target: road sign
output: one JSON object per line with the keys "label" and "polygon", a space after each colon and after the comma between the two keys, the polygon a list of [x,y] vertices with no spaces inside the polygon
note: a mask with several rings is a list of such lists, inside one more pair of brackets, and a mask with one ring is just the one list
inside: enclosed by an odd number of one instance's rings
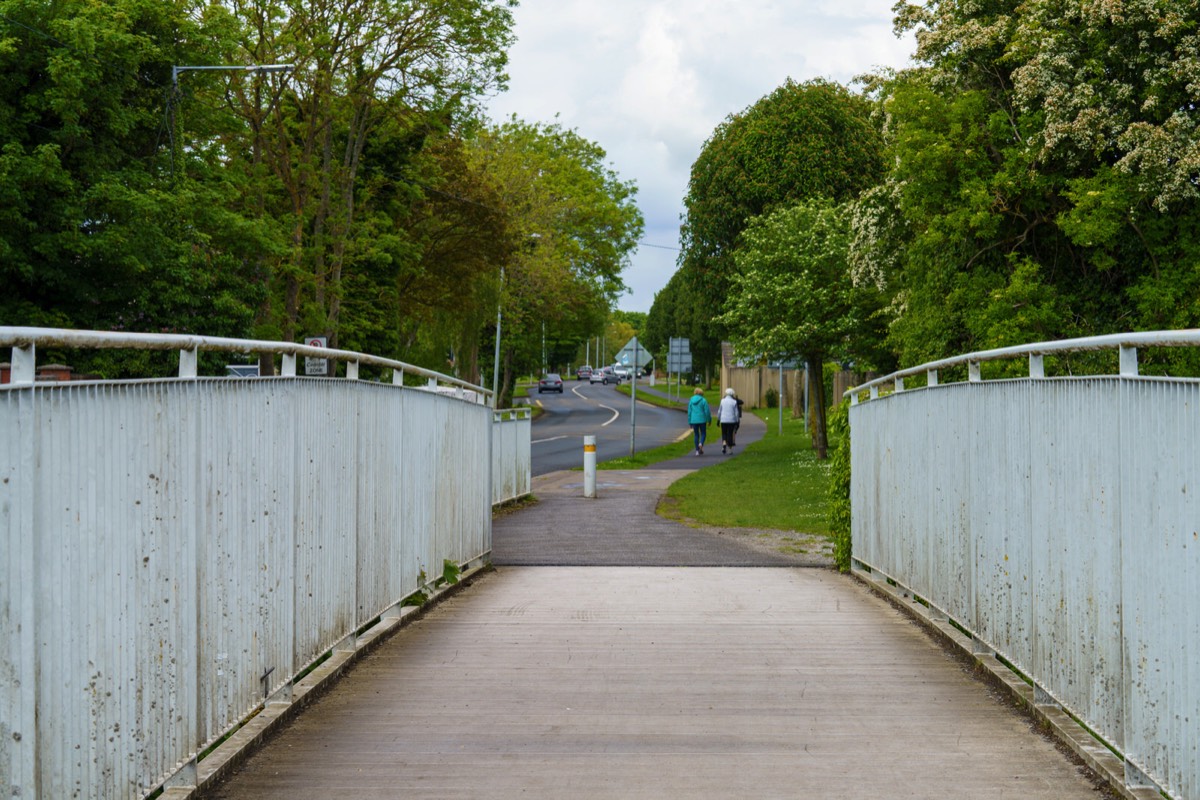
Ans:
{"label": "road sign", "polygon": [[652,354],[648,352],[644,346],[640,345],[636,336],[635,336],[618,352],[616,357],[619,363],[625,366],[634,366],[639,369],[643,368],[649,364],[653,359]]}
{"label": "road sign", "polygon": [[[327,359],[310,357],[305,357],[305,374],[321,376],[328,375],[329,371],[329,363]],[[305,340],[304,344],[311,347],[319,347],[323,348],[327,346],[327,341],[326,337],[310,337]]]}
{"label": "road sign", "polygon": [[690,351],[690,340],[685,338],[670,338],[667,365],[668,372],[680,374],[685,373],[690,373],[692,369],[692,359]]}

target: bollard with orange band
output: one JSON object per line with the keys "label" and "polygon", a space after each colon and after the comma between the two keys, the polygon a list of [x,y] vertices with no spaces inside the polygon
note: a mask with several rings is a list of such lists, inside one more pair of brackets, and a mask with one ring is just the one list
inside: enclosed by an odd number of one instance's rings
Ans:
{"label": "bollard with orange band", "polygon": [[596,441],[594,435],[584,436],[584,498],[596,498]]}

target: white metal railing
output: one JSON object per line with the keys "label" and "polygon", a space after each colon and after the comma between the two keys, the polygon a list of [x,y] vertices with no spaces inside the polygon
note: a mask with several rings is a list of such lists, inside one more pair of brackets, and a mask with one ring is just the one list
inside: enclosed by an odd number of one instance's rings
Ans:
{"label": "white metal railing", "polygon": [[1044,378],[1044,355],[1113,350],[1119,351],[1119,374],[1123,376],[1138,376],[1137,347],[1200,347],[1200,330],[1178,330],[1174,331],[1137,332],[1046,342],[980,351],[939,360],[900,370],[852,388],[845,392],[853,404],[858,403],[862,392],[868,391],[872,399],[877,399],[880,387],[892,385],[897,393],[905,390],[904,378],[925,374],[927,378],[927,386],[937,386],[939,370],[967,365],[969,383],[982,381],[980,365],[985,362],[1027,357],[1029,361],[1029,374],[1031,378]]}
{"label": "white metal railing", "polygon": [[531,482],[532,467],[531,458],[531,440],[532,410],[527,408],[493,412],[492,442],[493,505],[497,505],[529,495],[532,491]]}
{"label": "white metal railing", "polygon": [[[1200,672],[1200,539],[1200,379],[1138,376],[1137,347],[1200,345],[1198,331],[1128,334],[996,350],[933,362],[872,381],[847,393],[856,399],[865,388],[872,399],[851,406],[852,532],[855,565],[881,574],[927,602],[1032,681],[1038,700],[1064,708],[1124,759],[1126,786],[1152,788],[1174,798],[1200,798]],[[1045,377],[1040,363],[1043,354],[1119,348],[1120,375]],[[980,381],[977,365],[986,359],[1030,357],[1030,378]],[[935,370],[966,363],[969,381],[937,385]],[[929,386],[905,392],[903,377],[930,374]],[[897,391],[881,397],[877,388],[891,384]]]}
{"label": "white metal railing", "polygon": [[[13,382],[0,390],[0,794],[35,798],[84,797],[139,798],[159,787],[195,785],[198,754],[268,703],[287,702],[296,677],[331,651],[353,649],[365,623],[391,615],[448,561],[460,566],[484,561],[490,553],[494,461],[513,464],[509,485],[528,458],[528,437],[498,435],[492,408],[468,399],[486,397],[486,390],[397,362],[318,348],[196,337],[146,336],[0,328],[0,343],[14,346]],[[194,378],[131,381],[29,382],[37,346],[180,348],[186,368],[200,348],[279,353],[349,359],[392,367],[450,384],[434,391],[356,380]]]}
{"label": "white metal railing", "polygon": [[106,332],[16,327],[0,327],[0,348],[12,347],[11,384],[26,385],[36,382],[36,346],[81,349],[179,350],[179,378],[196,378],[199,352],[268,353],[282,356],[280,377],[296,377],[298,357],[310,357],[346,363],[347,380],[357,380],[361,363],[393,369],[393,384],[402,385],[406,374],[428,379],[430,387],[445,385],[471,392],[481,402],[492,396],[492,391],[454,377],[395,360],[363,353],[284,342],[249,340],[181,334],[153,334],[126,332]]}

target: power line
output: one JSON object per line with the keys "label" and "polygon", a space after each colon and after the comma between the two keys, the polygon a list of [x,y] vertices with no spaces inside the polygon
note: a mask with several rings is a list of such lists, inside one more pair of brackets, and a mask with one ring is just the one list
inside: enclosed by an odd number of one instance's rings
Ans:
{"label": "power line", "polygon": [[652,248],[668,250],[677,252],[681,252],[681,248],[671,246],[667,246],[649,243],[639,240],[638,245]]}

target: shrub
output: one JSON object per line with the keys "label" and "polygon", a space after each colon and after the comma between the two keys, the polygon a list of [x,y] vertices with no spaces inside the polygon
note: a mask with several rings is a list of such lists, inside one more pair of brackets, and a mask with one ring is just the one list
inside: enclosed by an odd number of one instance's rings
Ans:
{"label": "shrub", "polygon": [[828,421],[828,430],[831,454],[829,491],[830,529],[834,544],[834,558],[840,572],[849,572],[851,565],[852,546],[851,541],[851,512],[850,489],[851,484],[850,431],[848,418],[849,400],[843,400],[834,410]]}

